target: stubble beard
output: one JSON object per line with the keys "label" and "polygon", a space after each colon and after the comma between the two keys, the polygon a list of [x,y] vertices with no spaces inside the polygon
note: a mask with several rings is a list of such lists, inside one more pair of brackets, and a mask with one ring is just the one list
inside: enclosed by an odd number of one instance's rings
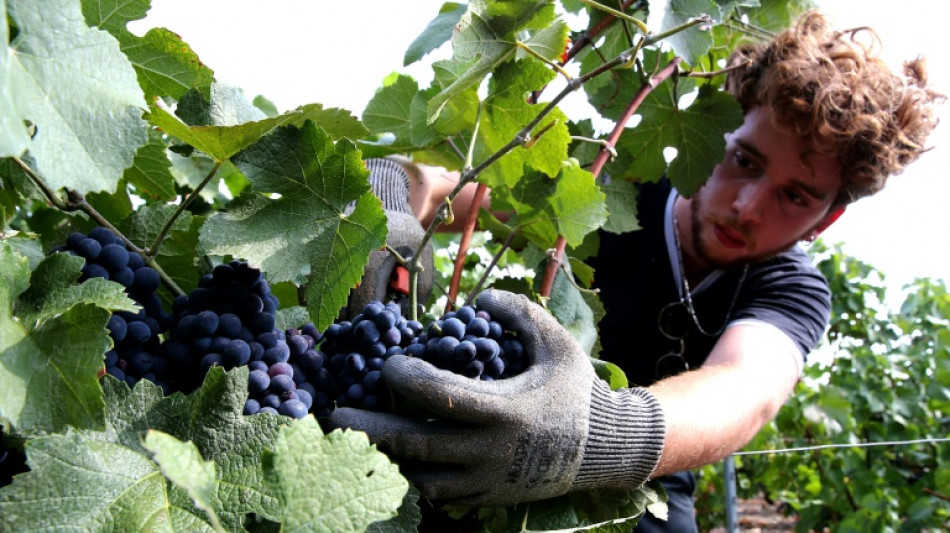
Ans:
{"label": "stubble beard", "polygon": [[[730,260],[725,260],[714,257],[702,237],[703,230],[707,227],[703,224],[702,212],[703,203],[701,195],[697,193],[690,200],[690,218],[691,236],[690,240],[694,257],[707,269],[714,270],[725,270],[765,261],[789,250],[797,241],[797,239],[777,249],[764,251],[753,254],[749,254]],[[710,214],[709,221],[741,231],[744,238],[754,247],[756,241],[750,236],[748,231],[741,227],[731,220],[722,220]]]}

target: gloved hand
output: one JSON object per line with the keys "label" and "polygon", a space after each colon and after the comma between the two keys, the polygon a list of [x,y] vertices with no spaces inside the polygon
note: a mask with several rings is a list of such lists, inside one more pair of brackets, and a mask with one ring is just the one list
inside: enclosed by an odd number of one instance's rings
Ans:
{"label": "gloved hand", "polygon": [[480,381],[442,370],[418,358],[391,355],[381,371],[389,387],[434,413],[437,419],[423,420],[340,407],[331,414],[332,425],[365,431],[382,450],[396,457],[402,471],[426,497],[476,505],[507,505],[557,496],[571,491],[600,488],[635,489],[648,480],[659,460],[665,438],[665,421],[659,404],[650,392],[638,388],[613,391],[596,376],[591,362],[571,335],[548,312],[521,295],[489,290],[480,295],[476,304],[509,329],[517,330],[531,360],[531,366],[519,375],[495,381]]}
{"label": "gloved hand", "polygon": [[[384,211],[388,219],[387,225],[388,231],[386,242],[406,260],[412,257],[425,235],[425,231],[415,216],[409,202],[409,177],[405,169],[397,162],[387,159],[372,158],[364,161],[370,172],[369,181],[375,195],[381,200]],[[347,308],[348,318],[356,315],[369,303],[375,299],[383,302],[394,276],[407,274],[397,272],[398,261],[389,251],[384,249],[372,251],[359,286],[351,293]],[[427,244],[423,251],[421,262],[423,269],[417,278],[417,296],[419,304],[424,304],[430,296],[433,284],[434,264],[431,244]],[[408,290],[408,277],[401,285],[403,290]]]}

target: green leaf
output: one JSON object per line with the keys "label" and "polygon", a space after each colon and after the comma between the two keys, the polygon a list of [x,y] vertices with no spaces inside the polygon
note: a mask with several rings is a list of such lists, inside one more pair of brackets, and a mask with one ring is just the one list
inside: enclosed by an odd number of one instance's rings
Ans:
{"label": "green leaf", "polygon": [[[123,178],[119,182],[114,192],[110,193],[105,191],[91,192],[86,195],[86,200],[92,208],[96,210],[101,216],[107,220],[121,220],[130,215],[133,209],[132,204],[132,200],[128,190],[127,182]],[[54,242],[59,242],[64,239],[57,238]]]}
{"label": "green leaf", "polygon": [[[596,321],[592,311],[579,290],[562,270],[558,270],[551,291],[547,307],[557,319],[576,339],[585,353],[590,354],[597,339]],[[541,280],[540,275],[535,281],[535,290],[539,288]]]}
{"label": "green leaf", "polygon": [[9,11],[20,32],[11,44],[9,88],[15,108],[13,115],[17,121],[28,120],[37,125],[37,132],[30,143],[29,151],[36,162],[36,170],[55,191],[66,186],[83,194],[93,191],[113,191],[126,168],[131,164],[137,148],[146,142],[146,128],[140,117],[145,102],[134,71],[113,37],[106,32],[89,28],[84,21],[77,3],[69,0],[50,0],[42,3],[18,0],[10,3]]}
{"label": "green leaf", "polygon": [[[78,303],[60,314],[38,313],[38,321],[23,322],[13,315],[15,299],[26,291],[30,274],[26,257],[18,254],[4,241],[0,241],[0,328],[0,418],[8,420],[24,435],[64,430],[68,426],[83,428],[102,428],[104,402],[97,378],[98,371],[102,369],[103,354],[111,347],[112,342],[105,327],[109,317],[109,311],[87,303]],[[58,297],[50,299],[59,304]]]}
{"label": "green leaf", "polygon": [[594,182],[592,175],[577,166],[575,162],[569,162],[562,167],[562,171],[553,179],[537,172],[527,172],[512,190],[494,189],[492,201],[502,209],[510,209],[516,213],[519,230],[542,249],[551,247],[560,233],[572,247],[579,245],[587,234],[601,226],[606,219],[605,197]]}
{"label": "green leaf", "polygon": [[[190,216],[190,225],[184,227],[176,223],[162,243],[161,249],[156,257],[156,261],[179,288],[188,293],[196,287],[201,273],[198,264],[199,231],[205,219],[199,216]],[[166,304],[170,306],[175,296],[169,292],[159,291]]]}
{"label": "green leaf", "polygon": [[[29,147],[30,137],[23,121],[26,117],[16,108],[14,96],[9,82],[11,67],[10,54],[4,52],[0,57],[0,157],[19,156]],[[9,25],[3,22],[0,26],[0,43],[10,43]],[[7,20],[6,0],[0,0],[0,11]]]}
{"label": "green leaf", "polygon": [[291,328],[298,328],[310,322],[309,312],[306,307],[300,306],[293,306],[277,310],[276,315],[276,322],[275,329],[284,330]]}
{"label": "green leaf", "polygon": [[348,532],[363,532],[371,523],[393,517],[409,487],[408,483],[399,473],[397,466],[370,444],[365,433],[348,430],[335,430],[325,436],[311,414],[282,431],[273,447],[264,453],[266,479],[280,498],[283,515],[283,527],[290,531],[309,529],[323,531]]}
{"label": "green leaf", "polygon": [[286,417],[270,415],[243,416],[242,412],[247,396],[247,367],[239,367],[227,373],[219,367],[213,367],[208,373],[201,388],[187,396],[176,394],[164,397],[161,389],[145,380],[139,382],[134,389],[109,376],[103,378],[107,408],[106,415],[107,431],[103,438],[146,454],[141,435],[150,430],[162,431],[181,441],[191,441],[205,460],[215,462],[217,481],[214,503],[217,514],[230,530],[251,512],[269,520],[280,520],[277,495],[265,485],[260,461],[262,449],[273,447],[280,428],[292,421]]}
{"label": "green leaf", "polygon": [[166,151],[166,145],[158,132],[151,130],[148,142],[140,147],[136,153],[131,167],[127,168],[123,176],[141,195],[162,201],[169,201],[175,199],[177,195],[174,185],[174,178],[170,172],[171,164]]}
{"label": "green leaf", "polygon": [[716,164],[721,161],[725,146],[724,135],[736,129],[742,123],[742,114],[738,104],[731,95],[703,87],[694,102],[686,110],[677,108],[673,85],[666,81],[654,90],[640,107],[644,118],[636,127],[624,133],[616,148],[621,155],[615,164],[610,165],[610,175],[634,176],[645,181],[654,181],[660,178],[667,166],[663,156],[663,150],[668,147],[676,148],[678,154],[669,165],[667,173],[674,186],[681,194],[688,196],[697,190],[708,178]]}
{"label": "green leaf", "polygon": [[[541,88],[553,79],[554,73],[538,61],[518,60],[499,67],[493,75],[489,88],[489,93],[484,104],[485,110],[480,126],[476,159],[486,159],[510,142],[526,125],[537,117],[545,105],[528,103],[524,95]],[[510,187],[521,177],[522,167],[526,164],[551,176],[557,175],[567,157],[567,150],[570,139],[566,116],[558,109],[553,109],[532,132],[529,147],[518,146],[485,171],[479,178],[493,188]]]}
{"label": "green leaf", "polygon": [[213,73],[210,68],[202,64],[198,57],[178,35],[163,28],[152,28],[142,38],[127,31],[127,23],[145,18],[152,0],[127,0],[120,2],[113,0],[82,0],[82,9],[87,25],[98,27],[114,36],[134,67],[140,84],[148,101],[152,101],[156,98],[169,96],[178,100],[191,88],[200,89],[207,97],[213,78]]}
{"label": "green leaf", "polygon": [[606,231],[619,234],[640,229],[637,210],[637,194],[635,185],[631,182],[620,179],[615,179],[600,186],[606,197],[606,203],[609,216],[603,227]]}
{"label": "green leaf", "polygon": [[422,517],[421,510],[418,503],[420,496],[419,490],[410,485],[401,505],[398,509],[396,516],[388,520],[375,522],[366,529],[366,533],[413,533],[417,532],[422,521]]}
{"label": "green leaf", "polygon": [[357,138],[365,135],[365,129],[344,111],[337,109],[324,110],[320,104],[309,104],[275,117],[229,125],[190,126],[158,105],[152,105],[147,116],[149,122],[171,135],[185,142],[208,155],[217,161],[222,162],[261,139],[265,135],[274,129],[283,125],[299,126],[309,120],[328,127],[327,132],[330,136],[338,138],[347,137]]}
{"label": "green leaf", "polygon": [[[681,57],[690,65],[697,65],[702,57],[713,44],[713,38],[710,31],[704,30],[697,26],[693,26],[685,30],[667,37],[664,41],[670,45],[676,54]],[[719,6],[712,0],[672,0],[667,7],[663,22],[664,30],[683,24],[700,15],[709,15],[715,22],[722,18]]]}
{"label": "green leaf", "polygon": [[453,57],[448,63],[461,65],[465,71],[428,102],[428,121],[433,124],[446,104],[458,94],[478,85],[494,69],[514,56],[518,31],[529,28],[540,30],[552,24],[555,16],[552,4],[530,0],[516,0],[508,2],[490,2],[483,0],[474,0],[458,23],[452,39]]}
{"label": "green leaf", "polygon": [[92,304],[107,310],[137,312],[138,304],[129,297],[122,285],[102,278],[92,278],[77,284],[84,260],[80,257],[64,253],[55,253],[42,260],[32,274],[29,288],[22,293],[17,303],[17,313],[22,323],[27,324],[41,320],[47,316],[58,315],[81,303]]}
{"label": "green leaf", "polygon": [[[345,140],[334,144],[322,130],[309,121],[302,129],[280,128],[234,158],[235,163],[251,182],[253,190],[230,204],[228,212],[211,216],[201,229],[200,242],[206,253],[244,258],[265,272],[271,282],[290,281],[300,282],[308,274],[311,281],[306,290],[307,306],[315,326],[322,330],[334,320],[345,303],[350,289],[359,282],[371,251],[379,248],[385,243],[386,221],[378,199],[370,192],[365,166],[353,144]],[[278,199],[266,198],[263,194],[280,194]]]}
{"label": "green leaf", "polygon": [[363,122],[370,132],[377,134],[386,133],[391,133],[395,138],[392,143],[395,149],[412,147],[410,110],[418,89],[418,84],[411,76],[399,75],[391,82],[378,89],[364,110],[362,116]]}
{"label": "green leaf", "polygon": [[437,49],[451,38],[455,27],[468,8],[467,4],[447,2],[441,6],[439,13],[414,40],[409,46],[404,57],[403,66],[407,66],[419,60],[427,54]]}
{"label": "green leaf", "polygon": [[175,531],[209,532],[213,530],[190,510],[176,505],[170,500],[165,480],[155,463],[143,454],[120,445],[95,439],[94,435],[72,431],[68,433],[34,439],[25,444],[30,471],[15,478],[12,484],[0,490],[0,530],[7,531]]}
{"label": "green leaf", "polygon": [[213,523],[217,524],[217,519],[212,502],[215,492],[215,463],[203,459],[194,444],[190,442],[183,442],[163,432],[155,430],[149,430],[146,435],[144,445],[146,449],[154,455],[154,460],[159,465],[164,476],[186,491],[198,508],[206,512]]}
{"label": "green leaf", "polygon": [[[129,240],[143,248],[151,247],[162,228],[174,215],[177,210],[178,206],[170,204],[148,204],[140,207],[117,227]],[[191,224],[192,214],[184,210],[172,225],[171,230],[186,231]]]}

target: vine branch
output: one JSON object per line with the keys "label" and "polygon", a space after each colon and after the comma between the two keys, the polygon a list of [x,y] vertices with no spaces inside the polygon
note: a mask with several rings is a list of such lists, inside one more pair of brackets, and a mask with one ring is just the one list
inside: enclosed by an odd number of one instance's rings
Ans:
{"label": "vine branch", "polygon": [[184,294],[183,290],[174,282],[154,259],[129,239],[85,200],[84,196],[74,190],[66,189],[67,200],[63,200],[33,169],[18,157],[13,157],[14,162],[20,167],[54,207],[66,212],[81,211],[103,227],[109,230],[126,245],[127,249],[135,252],[142,256],[146,264],[157,272],[162,283],[176,296]]}
{"label": "vine branch", "polygon": [[[590,170],[596,181],[607,161],[614,152],[614,148],[627,123],[647,96],[657,86],[676,72],[683,59],[675,56],[666,66],[651,77],[648,82],[641,86],[628,105],[608,137],[604,146],[598,151]],[[566,245],[566,241],[563,236],[559,236],[555,244],[553,252],[548,258],[540,289],[540,295],[544,298],[549,297]]]}
{"label": "vine branch", "polygon": [[161,244],[175,222],[190,205],[201,191],[210,181],[216,174],[222,163],[218,161],[216,161],[209,173],[199,184],[179,205],[175,212],[163,226],[150,246],[145,250],[150,258],[156,255]]}

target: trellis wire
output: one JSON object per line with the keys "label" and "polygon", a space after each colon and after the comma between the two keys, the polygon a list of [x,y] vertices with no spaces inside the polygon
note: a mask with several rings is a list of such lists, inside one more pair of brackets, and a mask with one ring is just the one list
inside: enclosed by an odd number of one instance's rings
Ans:
{"label": "trellis wire", "polygon": [[917,444],[929,444],[950,442],[950,437],[945,438],[933,438],[909,440],[854,443],[832,444],[828,444],[769,450],[741,451],[732,453],[733,456],[754,455],[758,455],[807,451],[844,448],[858,448],[878,446],[899,446]]}
{"label": "trellis wire", "polygon": [[893,441],[813,445],[799,447],[769,450],[738,451],[728,456],[723,460],[724,472],[726,529],[728,533],[738,533],[736,486],[736,473],[734,463],[734,456],[745,456],[814,451],[830,449],[853,448],[862,448],[880,446],[902,446],[920,444],[936,444],[950,442],[950,437],[944,438],[933,438]]}

